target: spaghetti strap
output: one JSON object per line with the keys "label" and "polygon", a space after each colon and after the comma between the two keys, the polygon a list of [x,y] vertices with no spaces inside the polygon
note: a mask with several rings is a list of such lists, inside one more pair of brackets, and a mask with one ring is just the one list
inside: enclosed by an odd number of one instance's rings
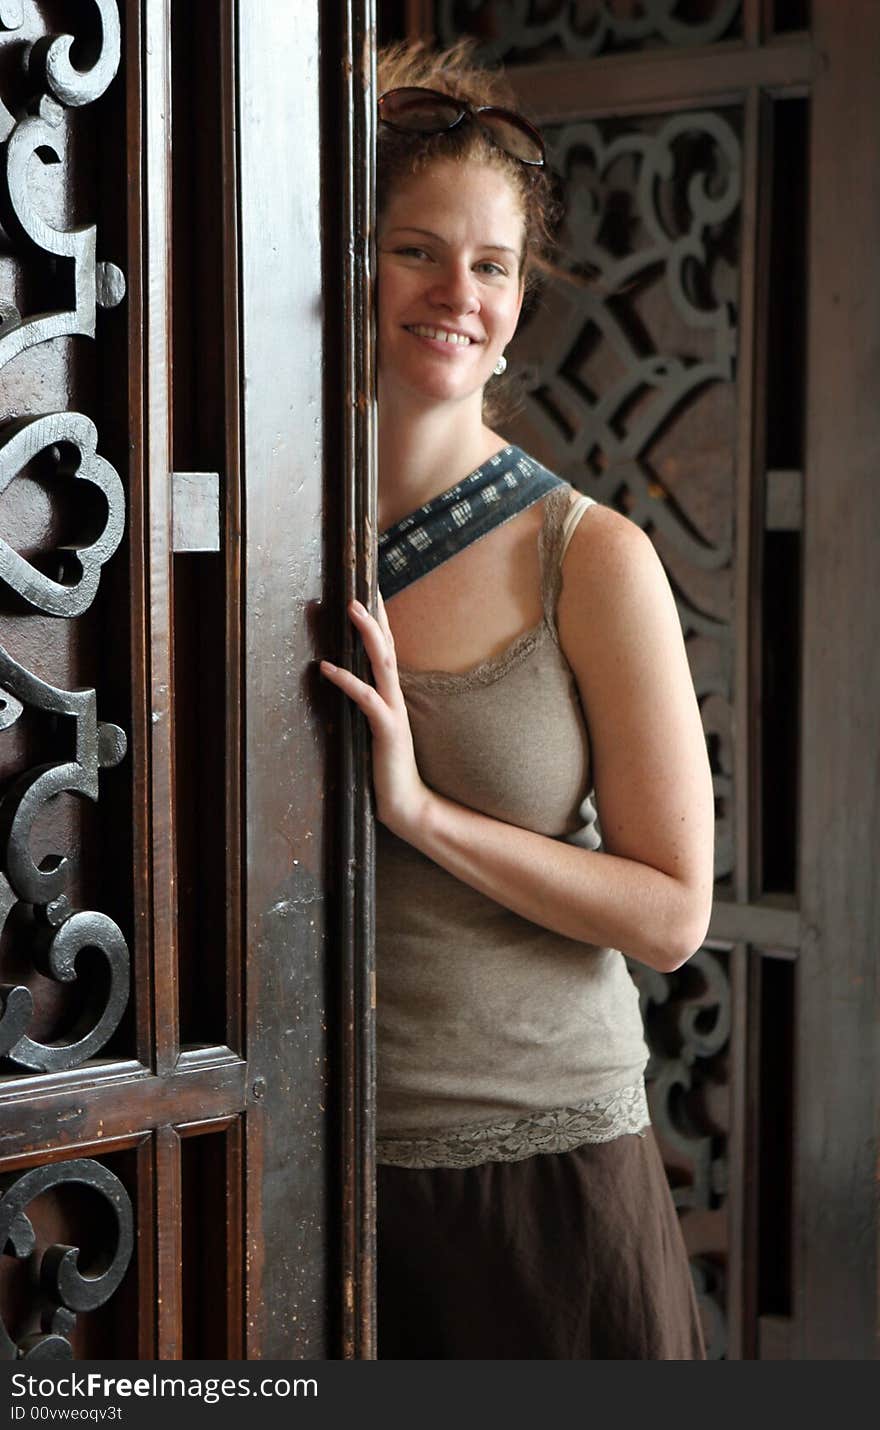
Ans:
{"label": "spaghetti strap", "polygon": [[565,517],[562,533],[561,544],[559,552],[559,562],[562,562],[574,531],[581,517],[588,507],[596,503],[593,499],[583,494],[578,494],[577,498],[572,503]]}
{"label": "spaghetti strap", "polygon": [[592,499],[576,492],[567,484],[545,496],[545,518],[539,539],[542,579],[542,598],[545,620],[557,644],[556,609],[562,582],[562,559],[577,522],[587,507],[595,504]]}

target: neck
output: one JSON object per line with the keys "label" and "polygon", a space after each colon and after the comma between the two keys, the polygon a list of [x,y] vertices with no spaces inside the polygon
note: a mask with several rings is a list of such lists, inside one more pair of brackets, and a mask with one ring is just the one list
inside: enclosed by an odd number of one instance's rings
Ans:
{"label": "neck", "polygon": [[413,404],[384,400],[380,384],[378,434],[378,530],[384,530],[449,488],[479,466],[505,445],[506,440],[483,424],[480,402]]}

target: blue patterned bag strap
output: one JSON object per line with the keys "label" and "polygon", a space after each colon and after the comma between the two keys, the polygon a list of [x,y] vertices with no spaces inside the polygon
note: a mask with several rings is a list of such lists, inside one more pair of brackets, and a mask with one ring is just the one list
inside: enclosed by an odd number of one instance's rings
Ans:
{"label": "blue patterned bag strap", "polygon": [[507,446],[455,485],[384,531],[378,540],[378,579],[381,592],[386,601],[409,585],[539,500],[556,486],[565,485],[562,480],[516,446]]}

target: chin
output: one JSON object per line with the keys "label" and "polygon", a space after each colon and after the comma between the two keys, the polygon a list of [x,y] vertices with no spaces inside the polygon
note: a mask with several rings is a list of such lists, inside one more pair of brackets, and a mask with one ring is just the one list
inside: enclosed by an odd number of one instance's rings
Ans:
{"label": "chin", "polygon": [[482,389],[473,389],[463,390],[459,388],[442,388],[437,385],[410,389],[426,403],[447,404],[463,404],[474,399],[476,392],[482,393]]}
{"label": "chin", "polygon": [[481,393],[487,379],[472,375],[468,381],[463,380],[462,375],[433,371],[419,372],[412,367],[404,377],[396,381],[379,372],[380,379],[390,393],[393,388],[428,401],[447,402],[462,402],[472,398],[477,391]]}

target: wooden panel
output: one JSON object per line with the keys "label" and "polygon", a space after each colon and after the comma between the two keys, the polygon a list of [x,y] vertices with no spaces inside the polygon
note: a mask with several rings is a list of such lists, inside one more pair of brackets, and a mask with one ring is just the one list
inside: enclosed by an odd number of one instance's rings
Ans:
{"label": "wooden panel", "polygon": [[241,1359],[242,1326],[240,1317],[242,1264],[241,1251],[241,1118],[212,1121],[200,1120],[176,1127],[181,1140],[181,1211],[183,1248],[182,1321],[182,1351],[184,1360]]}
{"label": "wooden panel", "polygon": [[[223,503],[225,618],[225,687],[223,692],[226,778],[224,782],[224,838],[225,856],[226,1040],[230,1047],[244,1053],[243,959],[244,951],[242,895],[245,885],[242,845],[243,815],[243,708],[242,613],[243,591],[241,538],[242,516],[240,401],[241,380],[240,289],[237,103],[238,61],[236,46],[235,0],[220,0],[220,105],[224,118],[221,131],[222,208],[221,224],[223,235],[221,288],[223,315],[223,361],[224,385],[221,398],[224,424],[225,472]],[[240,1347],[243,1327],[239,1329],[231,1344]]]}
{"label": "wooden panel", "polygon": [[156,1307],[157,1331],[157,1358],[161,1360],[176,1360],[182,1357],[182,1295],[181,1182],[180,1139],[174,1127],[162,1126],[155,1133],[156,1185],[157,1290]]}
{"label": "wooden panel", "polygon": [[717,900],[714,907],[710,925],[710,937],[727,940],[767,944],[785,948],[797,948],[800,940],[800,915],[791,902],[774,904],[769,901],[752,905]]}
{"label": "wooden panel", "polygon": [[[57,609],[8,616],[18,655],[38,655],[55,694],[3,666],[1,843],[16,823],[9,782],[33,766],[48,734],[49,768],[89,769],[89,795],[117,780],[107,803],[78,822],[60,800],[34,854],[81,849],[81,870],[67,869],[71,901],[94,908],[78,976],[96,972],[91,952],[116,918],[134,956],[135,998],[114,1033],[74,1061],[49,1037],[73,1006],[64,987],[28,968],[42,1002],[30,1033],[45,1040],[37,1063],[19,1037],[7,1038],[0,1096],[4,1215],[13,1230],[0,1269],[19,1289],[0,1354],[108,1354],[282,1357],[371,1354],[373,1343],[371,821],[366,733],[315,678],[315,656],[354,652],[344,598],[373,598],[375,512],[370,311],[372,9],[356,2],[320,36],[317,12],[301,23],[283,0],[195,8],[185,0],[122,0],[122,74],[100,112],[72,104],[73,91],[112,83],[115,0],[71,9],[77,48],[93,69],[72,71],[38,122],[59,126],[60,165],[30,164],[31,198],[62,244],[83,250],[76,283],[62,284],[9,198],[3,222],[16,246],[0,262],[24,318],[0,329],[6,417],[78,408],[94,419],[123,481],[99,465],[109,509],[124,489],[130,526],[88,620],[80,610],[66,541],[101,516],[99,496],[83,521],[52,466],[17,476],[16,544],[66,579],[33,577]],[[86,1254],[115,1216],[139,1249],[121,1243],[122,1283],[88,1289],[108,1302],[78,1324],[61,1299],[46,1331],[21,1289],[61,1231]],[[22,964],[23,933],[43,946],[74,923],[55,868],[27,869],[25,833],[18,827],[0,899],[12,963]],[[34,87],[51,83],[36,47],[30,70],[19,64],[27,43],[55,30],[63,7],[36,0],[1,13],[0,130],[5,139]],[[213,475],[210,529],[183,530],[195,475]],[[28,1268],[20,1232],[34,1198],[60,1209],[36,1218],[37,1249]],[[63,1208],[100,1197],[104,1217],[80,1229]],[[46,707],[33,727],[18,722],[16,690]],[[348,117],[345,161],[339,165],[337,99]],[[98,267],[83,221],[98,220]],[[7,457],[20,439],[7,423],[0,432]],[[70,717],[81,734],[71,766]],[[74,330],[99,342],[69,344]]]}
{"label": "wooden panel", "polygon": [[47,1152],[74,1148],[91,1139],[124,1135],[127,1128],[153,1128],[174,1120],[191,1121],[198,1115],[206,1118],[244,1107],[246,1065],[227,1049],[211,1049],[200,1059],[184,1054],[174,1074],[158,1078],[137,1065],[118,1064],[84,1074],[80,1072],[36,1079],[25,1079],[0,1101],[0,1137],[6,1155],[17,1157],[42,1146]]}
{"label": "wooden panel", "polygon": [[[245,807],[247,1036],[250,1094],[247,1149],[247,1356],[264,1358],[321,1358],[330,1354],[338,1308],[331,1305],[336,1260],[326,1192],[338,1162],[326,1115],[339,1091],[329,1080],[330,1039],[336,1035],[338,985],[329,976],[333,932],[325,887],[333,834],[325,804],[323,769],[338,736],[330,730],[313,663],[331,644],[324,564],[322,255],[317,217],[322,207],[319,71],[315,64],[318,11],[302,11],[294,27],[281,0],[258,0],[238,10],[241,237],[241,340],[244,561],[244,630],[245,756],[248,778]],[[328,472],[331,490],[340,479]]]}
{"label": "wooden panel", "polygon": [[593,60],[589,68],[589,83],[585,83],[582,62],[562,61],[512,69],[510,73],[523,105],[538,122],[549,123],[564,116],[579,117],[676,111],[707,105],[722,106],[740,102],[744,92],[753,87],[772,95],[804,92],[812,79],[815,61],[813,49],[806,37],[797,37],[758,50],[732,45],[703,50],[677,51]]}
{"label": "wooden panel", "polygon": [[174,806],[174,713],[172,627],[170,354],[171,288],[170,150],[167,142],[170,119],[170,0],[144,0],[145,103],[147,120],[144,136],[145,203],[145,432],[149,582],[149,687],[151,788],[150,792],[153,961],[156,1065],[158,1072],[170,1071],[179,1056],[176,867]]}
{"label": "wooden panel", "polygon": [[[240,533],[237,223],[233,9],[231,2],[195,8],[185,0],[173,0],[170,6],[172,202],[172,386],[174,558],[175,816],[177,823],[177,922],[180,1036],[182,1045],[225,1041],[241,1049],[241,936],[239,919],[241,792]],[[210,525],[190,531],[184,555],[179,540],[183,473],[192,496],[215,488],[214,500],[197,503]],[[217,949],[224,948],[225,977],[219,975]]]}
{"label": "wooden panel", "polygon": [[875,59],[880,49],[880,8],[870,2],[847,6],[813,0],[814,39],[823,60],[812,95],[807,424],[804,512],[803,760],[800,878],[804,928],[798,1028],[795,1357],[803,1359],[866,1359],[876,1355],[877,1276],[876,1127],[878,1072],[877,950],[880,945],[880,902],[877,898],[877,752],[880,747],[880,597],[877,543],[880,526],[880,431],[877,396],[880,386],[880,271],[876,260],[880,238],[880,92]]}

